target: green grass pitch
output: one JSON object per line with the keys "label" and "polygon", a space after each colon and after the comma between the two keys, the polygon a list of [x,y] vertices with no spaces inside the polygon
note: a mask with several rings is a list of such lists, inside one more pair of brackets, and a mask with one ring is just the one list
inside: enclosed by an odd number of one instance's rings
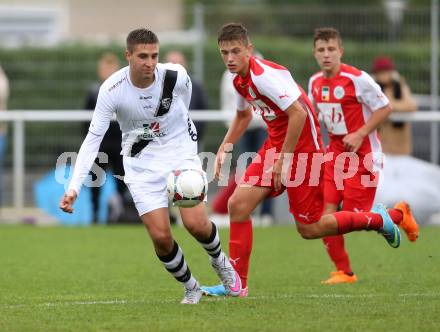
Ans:
{"label": "green grass pitch", "polygon": [[[221,299],[204,298],[198,306],[183,306],[179,304],[184,291],[164,269],[155,257],[149,238],[141,226],[124,226],[77,228],[36,228],[29,226],[1,226],[0,231],[0,331],[261,331],[440,331],[440,228],[423,228],[417,244],[409,243],[404,234],[401,249],[389,248],[384,239],[373,232],[351,234],[345,238],[352,261],[352,266],[360,280],[355,285],[322,286],[319,281],[327,277],[332,268],[320,240],[308,241],[301,239],[292,226],[283,226],[254,230],[254,249],[251,264],[249,297],[244,299],[229,298]],[[185,254],[193,274],[204,284],[215,284],[218,280],[209,265],[207,256],[202,249],[183,229],[175,228],[174,233]],[[223,246],[227,248],[228,231],[221,231]]]}

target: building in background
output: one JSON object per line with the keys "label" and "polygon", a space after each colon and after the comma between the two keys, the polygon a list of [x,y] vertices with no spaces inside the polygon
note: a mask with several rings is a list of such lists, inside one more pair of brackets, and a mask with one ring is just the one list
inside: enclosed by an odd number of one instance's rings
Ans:
{"label": "building in background", "polygon": [[149,27],[158,33],[178,31],[182,29],[183,11],[183,0],[163,0],[159,2],[151,0],[129,0],[123,1],[107,0],[97,0],[93,1],[81,0],[0,0],[0,45],[15,47],[26,45],[51,46],[61,41],[84,40],[107,42],[114,40],[123,40],[126,32],[141,26]]}

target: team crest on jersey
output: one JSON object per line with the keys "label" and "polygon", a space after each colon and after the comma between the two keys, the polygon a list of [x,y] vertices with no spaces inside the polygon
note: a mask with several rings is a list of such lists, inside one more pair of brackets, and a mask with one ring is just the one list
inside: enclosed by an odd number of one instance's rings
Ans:
{"label": "team crest on jersey", "polygon": [[329,101],[330,99],[330,90],[328,86],[323,86],[322,89],[321,99],[324,101]]}
{"label": "team crest on jersey", "polygon": [[250,96],[255,99],[256,98],[256,94],[255,93],[251,87],[250,86],[248,90],[250,95]]}
{"label": "team crest on jersey", "polygon": [[333,92],[334,93],[334,97],[337,99],[342,99],[344,97],[345,93],[345,91],[343,87],[342,86],[339,86],[335,87],[335,88]]}
{"label": "team crest on jersey", "polygon": [[168,109],[170,108],[171,104],[171,98],[164,98],[163,100],[162,98],[161,104],[163,108]]}

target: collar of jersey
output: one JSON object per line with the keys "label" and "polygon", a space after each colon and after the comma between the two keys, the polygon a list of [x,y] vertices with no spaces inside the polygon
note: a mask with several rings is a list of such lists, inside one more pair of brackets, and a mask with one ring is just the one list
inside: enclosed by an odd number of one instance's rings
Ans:
{"label": "collar of jersey", "polygon": [[155,75],[153,83],[149,86],[145,88],[142,88],[135,86],[131,80],[130,73],[130,68],[128,65],[128,69],[127,74],[128,80],[131,86],[132,86],[136,89],[140,91],[147,91],[151,89],[157,84],[158,80],[158,70],[157,66],[156,66],[154,74]]}

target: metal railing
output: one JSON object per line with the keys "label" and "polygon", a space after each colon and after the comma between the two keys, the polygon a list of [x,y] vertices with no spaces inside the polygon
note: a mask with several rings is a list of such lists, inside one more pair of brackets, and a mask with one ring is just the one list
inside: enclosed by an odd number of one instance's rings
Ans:
{"label": "metal railing", "polygon": [[[25,178],[26,174],[25,169],[25,128],[27,122],[83,122],[91,120],[93,113],[89,111],[65,110],[60,110],[56,111],[26,111],[0,112],[0,121],[13,122],[13,204],[16,209],[24,208]],[[427,122],[437,127],[440,120],[440,111],[420,111],[420,112],[401,114],[395,113],[391,115],[391,120],[397,121],[414,122]],[[230,112],[215,110],[207,111],[192,111],[191,116],[194,121],[205,122],[230,120],[231,115]],[[430,149],[438,151],[439,147],[438,139],[431,135]]]}

